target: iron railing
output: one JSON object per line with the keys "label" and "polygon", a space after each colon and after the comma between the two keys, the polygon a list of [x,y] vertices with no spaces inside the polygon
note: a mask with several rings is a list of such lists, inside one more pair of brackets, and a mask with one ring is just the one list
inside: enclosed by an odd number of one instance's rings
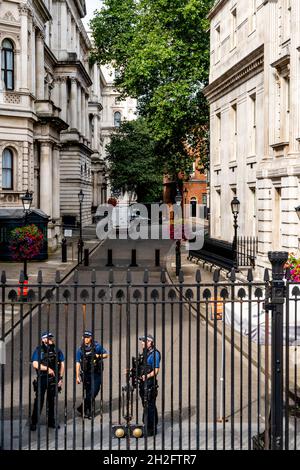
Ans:
{"label": "iron railing", "polygon": [[257,254],[258,250],[258,237],[237,237],[237,259],[239,267],[255,267]]}
{"label": "iron railing", "polygon": [[[44,283],[40,272],[35,286],[31,284],[25,300],[21,301],[24,287],[22,275],[20,287],[7,281],[4,272],[1,279],[1,338],[6,350],[6,363],[0,366],[0,445],[2,449],[154,449],[161,450],[283,448],[299,448],[298,424],[299,408],[299,378],[297,352],[299,286],[288,280],[283,280],[283,267],[286,257],[273,254],[270,258],[273,264],[273,275],[270,281],[268,269],[262,282],[254,282],[251,268],[246,282],[237,282],[234,269],[227,280],[221,280],[219,271],[215,271],[212,283],[202,283],[200,269],[193,282],[185,282],[181,271],[176,285],[169,285],[165,270],[161,271],[160,278],[145,271],[143,279],[139,279],[139,273],[128,271],[125,279],[117,272],[110,271],[105,282],[102,273],[92,271],[87,282],[87,271],[76,272],[69,285],[60,285],[59,273],[53,285]],[[35,394],[31,385],[36,375],[31,362],[32,351],[40,342],[41,332],[48,330],[55,335],[56,347],[63,351],[65,358],[65,372],[61,393],[55,383],[55,416],[61,427],[52,430],[47,427],[47,405],[39,417],[36,431],[29,430]],[[132,387],[132,358],[137,358],[142,351],[139,336],[151,334],[155,337],[155,346],[161,354],[156,404],[158,412],[157,434],[149,436],[147,430],[147,418],[143,421],[143,409],[137,388]],[[95,400],[95,406],[90,420],[78,415],[77,408],[86,395],[82,384],[76,384],[75,357],[85,329],[91,329],[95,338],[110,354],[104,361],[101,389]],[[133,438],[133,431],[137,425],[142,429],[142,438]],[[118,429],[124,430],[124,437],[116,438],[115,434]],[[55,372],[59,367],[56,359]]]}

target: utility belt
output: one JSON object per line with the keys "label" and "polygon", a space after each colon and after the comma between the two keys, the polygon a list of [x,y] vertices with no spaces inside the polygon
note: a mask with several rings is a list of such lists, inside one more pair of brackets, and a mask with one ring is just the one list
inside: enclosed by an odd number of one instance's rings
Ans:
{"label": "utility belt", "polygon": [[93,369],[90,361],[86,363],[81,364],[81,370],[80,375],[81,373],[81,378],[83,378],[92,374],[92,370],[94,374],[102,374],[104,368],[103,361],[101,358],[94,358],[93,365]]}
{"label": "utility belt", "polygon": [[[41,373],[41,379],[39,380],[42,380],[42,378],[45,378],[47,382],[47,387],[51,387],[55,388],[57,386],[58,382],[60,379],[60,377],[58,381],[57,380],[55,376],[51,376],[44,374],[42,375]],[[39,386],[38,382],[38,378],[37,378],[33,380],[33,389],[35,393],[38,393],[38,386]],[[62,388],[63,387],[59,386],[57,388],[59,393],[61,392]]]}

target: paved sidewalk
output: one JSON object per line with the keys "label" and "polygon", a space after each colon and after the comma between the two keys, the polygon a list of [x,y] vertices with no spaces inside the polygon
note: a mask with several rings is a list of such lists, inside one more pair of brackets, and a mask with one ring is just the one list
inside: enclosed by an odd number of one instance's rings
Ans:
{"label": "paved sidewalk", "polygon": [[[77,257],[77,247],[78,237],[74,237],[68,240],[68,261],[64,264],[61,259],[61,249],[60,245],[54,253],[50,253],[47,261],[34,261],[28,262],[27,268],[28,270],[29,283],[36,283],[37,277],[40,270],[42,271],[43,279],[43,283],[51,283],[55,282],[55,276],[57,271],[60,271],[62,281],[78,264]],[[6,274],[7,282],[14,283],[18,283],[21,271],[23,270],[23,263],[4,262],[0,262],[0,268],[1,274],[4,270]],[[96,248],[99,245],[100,241],[96,236],[96,225],[92,225],[83,228],[84,248],[89,248],[90,252]]]}

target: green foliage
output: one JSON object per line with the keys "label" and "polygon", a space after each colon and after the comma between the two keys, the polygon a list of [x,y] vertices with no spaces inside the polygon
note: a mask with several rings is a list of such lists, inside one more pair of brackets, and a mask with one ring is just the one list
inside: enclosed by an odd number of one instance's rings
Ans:
{"label": "green foliage", "polygon": [[176,175],[178,171],[188,171],[191,164],[191,152],[187,151],[186,142],[197,145],[201,135],[191,138],[196,131],[208,126],[208,106],[202,91],[208,82],[209,62],[209,24],[206,16],[214,0],[121,0],[105,0],[103,6],[91,23],[95,44],[94,59],[101,64],[113,64],[119,71],[116,86],[123,97],[130,96],[137,98],[140,116],[146,117],[152,137],[157,144],[158,152],[165,166],[165,172]]}
{"label": "green foliage", "polygon": [[151,138],[150,132],[145,119],[140,118],[135,121],[128,122],[124,122],[118,130],[113,135],[110,144],[106,147],[109,170],[108,170],[112,186],[116,190],[127,190],[136,192],[138,201],[143,203],[159,201],[162,197],[162,184],[163,170],[156,152],[155,144]]}

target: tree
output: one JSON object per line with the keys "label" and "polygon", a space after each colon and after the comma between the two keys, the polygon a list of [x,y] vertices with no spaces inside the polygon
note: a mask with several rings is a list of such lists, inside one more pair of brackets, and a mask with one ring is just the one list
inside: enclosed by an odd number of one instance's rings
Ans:
{"label": "tree", "polygon": [[122,0],[104,0],[104,6],[96,15],[91,24],[95,45],[94,59],[101,64],[113,63],[119,72],[115,84],[124,97],[129,96],[137,98],[140,115],[147,119],[151,135],[157,144],[157,152],[164,164],[164,172],[175,176],[180,171],[189,173],[193,162],[188,149],[199,147],[199,141],[205,141],[208,129],[208,106],[202,90],[208,82],[209,60],[209,26],[207,14],[214,0]]}
{"label": "tree", "polygon": [[156,148],[155,142],[151,138],[150,132],[145,119],[139,118],[137,120],[123,123],[119,129],[112,135],[111,142],[106,146],[108,164],[108,171],[112,187],[116,190],[129,191],[135,191],[138,201],[143,203],[159,201],[162,197],[162,186],[163,168],[155,152]]}

